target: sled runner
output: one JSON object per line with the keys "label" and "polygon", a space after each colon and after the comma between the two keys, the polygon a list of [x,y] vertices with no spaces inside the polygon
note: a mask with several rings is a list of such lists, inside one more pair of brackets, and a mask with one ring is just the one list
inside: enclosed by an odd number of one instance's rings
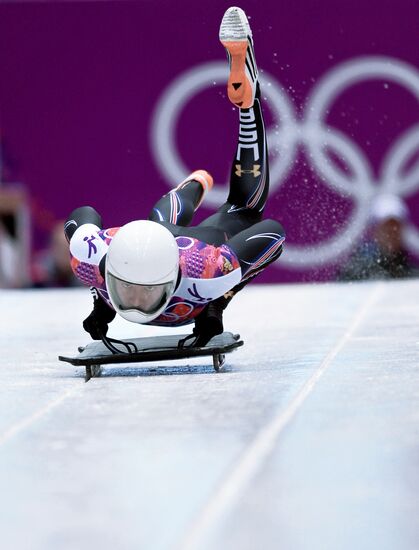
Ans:
{"label": "sled runner", "polygon": [[244,344],[239,335],[225,332],[212,338],[205,347],[195,347],[191,345],[192,338],[187,335],[171,335],[137,338],[129,340],[114,340],[106,337],[103,341],[97,341],[90,343],[85,347],[80,347],[78,355],[73,357],[59,356],[59,360],[78,366],[85,366],[86,371],[85,380],[87,381],[94,377],[100,376],[102,365],[124,363],[137,363],[141,362],[171,360],[203,356],[212,356],[214,369],[219,372],[225,362],[225,354],[229,353]]}

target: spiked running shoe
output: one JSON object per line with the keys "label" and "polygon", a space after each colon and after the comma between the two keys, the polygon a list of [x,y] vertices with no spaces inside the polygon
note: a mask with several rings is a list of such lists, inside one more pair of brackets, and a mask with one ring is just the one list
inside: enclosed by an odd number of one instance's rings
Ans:
{"label": "spiked running shoe", "polygon": [[229,99],[232,103],[240,108],[249,108],[253,105],[256,92],[258,74],[253,47],[252,34],[248,20],[245,13],[241,8],[235,7],[231,7],[225,12],[220,26],[219,37],[221,42],[227,51],[230,67],[230,73],[227,90]]}

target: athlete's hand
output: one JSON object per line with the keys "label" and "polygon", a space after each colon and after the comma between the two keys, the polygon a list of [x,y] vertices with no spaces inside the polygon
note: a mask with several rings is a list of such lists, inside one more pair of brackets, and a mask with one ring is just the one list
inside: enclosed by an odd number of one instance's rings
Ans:
{"label": "athlete's hand", "polygon": [[83,321],[83,327],[85,331],[89,333],[93,340],[101,340],[102,336],[106,335],[108,331],[108,323],[100,317],[94,309],[89,316]]}
{"label": "athlete's hand", "polygon": [[192,333],[197,336],[192,346],[198,347],[202,347],[206,346],[209,341],[215,336],[219,334],[222,334],[223,330],[222,326],[220,327],[219,325],[215,327],[211,324],[208,326],[204,328],[206,329],[201,330],[197,333],[195,328]]}
{"label": "athlete's hand", "polygon": [[214,307],[207,307],[201,314],[196,317],[193,333],[196,337],[193,345],[197,347],[204,347],[211,339],[211,338],[223,332],[222,309],[216,311]]}
{"label": "athlete's hand", "polygon": [[96,288],[91,287],[91,292],[94,299],[94,305],[93,310],[89,316],[83,321],[83,327],[91,336],[95,340],[100,340],[108,333],[108,324],[115,318],[116,312],[111,308],[107,304],[100,296]]}

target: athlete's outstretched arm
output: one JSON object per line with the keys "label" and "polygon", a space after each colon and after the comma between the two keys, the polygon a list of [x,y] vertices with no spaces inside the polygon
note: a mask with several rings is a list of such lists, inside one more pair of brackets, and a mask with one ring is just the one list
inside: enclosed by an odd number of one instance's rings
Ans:
{"label": "athlete's outstretched arm", "polygon": [[70,246],[72,268],[75,274],[83,283],[91,285],[94,302],[93,309],[89,316],[83,321],[83,327],[91,336],[93,340],[98,340],[108,332],[108,324],[114,319],[116,313],[103,299],[97,289],[103,287],[100,291],[104,291],[104,267],[106,259],[107,246],[97,233],[102,229],[102,222],[101,217],[95,209],[89,206],[83,206],[72,211],[65,223],[64,228],[65,234]]}

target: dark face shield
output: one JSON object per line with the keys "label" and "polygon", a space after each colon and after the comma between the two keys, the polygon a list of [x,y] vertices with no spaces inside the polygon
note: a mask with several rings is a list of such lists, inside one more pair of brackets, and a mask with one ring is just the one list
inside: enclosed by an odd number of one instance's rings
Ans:
{"label": "dark face shield", "polygon": [[111,274],[108,274],[108,289],[119,309],[123,311],[135,310],[145,314],[152,314],[159,310],[170,299],[174,289],[175,283],[174,281],[162,284],[154,285],[144,285],[129,283],[117,278]]}

